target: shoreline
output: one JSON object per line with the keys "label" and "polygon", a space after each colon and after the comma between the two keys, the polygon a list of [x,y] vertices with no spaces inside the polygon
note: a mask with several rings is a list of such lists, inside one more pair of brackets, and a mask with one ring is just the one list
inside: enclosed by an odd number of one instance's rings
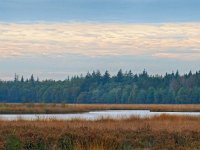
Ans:
{"label": "shoreline", "polygon": [[69,114],[86,113],[92,111],[121,110],[148,110],[151,112],[200,112],[200,104],[177,104],[148,104],[49,104],[41,103],[43,104],[35,103],[20,103],[16,104],[6,103],[1,103],[0,106],[0,114]]}

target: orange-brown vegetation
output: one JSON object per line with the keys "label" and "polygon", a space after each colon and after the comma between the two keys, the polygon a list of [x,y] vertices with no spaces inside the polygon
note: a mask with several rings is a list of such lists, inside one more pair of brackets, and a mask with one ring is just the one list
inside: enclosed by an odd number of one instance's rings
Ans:
{"label": "orange-brown vegetation", "polygon": [[103,119],[95,121],[75,120],[68,121],[50,120],[24,121],[25,120],[11,121],[0,121],[0,150],[8,149],[12,150],[13,146],[17,150],[25,149],[28,150],[119,150],[146,149],[167,149],[171,150],[184,149],[200,149],[200,117],[186,116],[171,116],[163,115],[151,118],[139,118],[135,117],[127,119],[117,120],[107,119]]}
{"label": "orange-brown vegetation", "polygon": [[159,105],[153,104],[149,105],[139,104],[33,104],[29,103],[27,104],[0,104],[0,113],[3,114],[16,113],[14,114],[29,113],[72,113],[85,112],[97,110],[114,110],[118,109],[135,110],[142,110],[161,111],[178,111],[189,112],[193,111],[196,112],[200,112],[200,104],[190,105]]}

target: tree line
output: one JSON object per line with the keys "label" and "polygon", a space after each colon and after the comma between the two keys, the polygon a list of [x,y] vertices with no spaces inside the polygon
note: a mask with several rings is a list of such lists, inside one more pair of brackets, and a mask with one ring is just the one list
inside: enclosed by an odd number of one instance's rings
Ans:
{"label": "tree line", "polygon": [[148,104],[200,104],[200,71],[194,73],[190,72],[181,76],[178,71],[174,73],[166,73],[164,76],[160,75],[149,75],[145,70],[141,73],[137,74],[133,74],[131,70],[124,72],[120,69],[116,75],[111,76],[109,72],[105,71],[103,74],[99,71],[94,71],[91,73],[88,72],[86,76],[74,76],[63,81],[47,80],[40,81],[39,78],[35,79],[33,75],[29,79],[25,79],[16,75],[13,81],[6,81],[0,80],[0,102],[30,102],[59,103],[115,103]]}

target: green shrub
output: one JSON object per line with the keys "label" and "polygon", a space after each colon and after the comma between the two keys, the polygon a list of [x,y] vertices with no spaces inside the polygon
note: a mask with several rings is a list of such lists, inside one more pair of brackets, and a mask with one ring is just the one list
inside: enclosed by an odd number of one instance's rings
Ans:
{"label": "green shrub", "polygon": [[12,135],[8,137],[6,141],[5,146],[6,150],[22,150],[22,146],[20,141],[16,136]]}

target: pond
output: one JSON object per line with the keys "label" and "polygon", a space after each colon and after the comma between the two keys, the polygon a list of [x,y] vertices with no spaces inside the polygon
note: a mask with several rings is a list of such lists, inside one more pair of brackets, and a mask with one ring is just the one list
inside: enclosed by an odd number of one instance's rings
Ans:
{"label": "pond", "polygon": [[200,112],[152,112],[149,110],[103,110],[101,111],[92,111],[84,113],[68,114],[1,114],[0,116],[0,120],[16,120],[20,119],[27,120],[48,119],[64,120],[79,119],[91,120],[95,120],[103,118],[108,118],[117,119],[128,118],[133,116],[144,117],[149,117],[156,116],[164,114],[171,115],[183,115],[196,116],[200,116]]}

